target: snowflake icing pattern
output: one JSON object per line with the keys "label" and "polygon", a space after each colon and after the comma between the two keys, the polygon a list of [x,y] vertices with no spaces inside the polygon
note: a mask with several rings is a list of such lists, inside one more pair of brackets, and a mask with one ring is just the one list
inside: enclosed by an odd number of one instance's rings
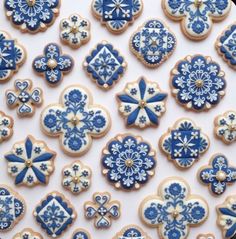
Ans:
{"label": "snowflake icing pattern", "polygon": [[139,59],[147,66],[152,68],[157,67],[167,60],[170,55],[172,54],[175,49],[176,45],[176,39],[173,33],[159,20],[154,19],[144,23],[133,35],[130,42],[130,48],[134,55]]}
{"label": "snowflake icing pattern", "polygon": [[115,185],[116,188],[121,188],[127,190],[139,189],[143,185],[154,175],[154,170],[156,166],[156,154],[154,150],[152,150],[149,144],[143,141],[141,137],[136,138],[136,137],[129,135],[119,135],[110,141],[107,146],[103,151],[102,161],[103,169],[103,174],[107,176],[108,181]]}
{"label": "snowflake icing pattern", "polygon": [[18,233],[12,238],[15,239],[43,239],[43,238],[39,233],[35,232],[31,229],[29,228],[27,228],[25,229],[19,233]]}
{"label": "snowflake icing pattern", "polygon": [[130,225],[125,227],[118,233],[117,233],[115,238],[120,239],[151,239],[141,228],[135,225]]}
{"label": "snowflake icing pattern", "polygon": [[72,238],[70,239],[91,239],[91,237],[89,233],[83,229],[77,229],[73,234]]}
{"label": "snowflake icing pattern", "polygon": [[187,183],[181,179],[177,178],[170,178],[165,181],[160,185],[159,190],[158,196],[150,196],[143,200],[142,204],[140,206],[141,219],[142,219],[144,223],[151,227],[155,227],[159,229],[159,233],[162,239],[186,239],[188,235],[191,226],[198,226],[206,220],[208,216],[208,206],[206,202],[201,197],[197,196],[190,195],[190,189]]}
{"label": "snowflake icing pattern", "polygon": [[12,117],[6,115],[4,112],[0,111],[0,143],[2,143],[4,141],[9,139],[13,134],[13,128],[14,122]]}
{"label": "snowflake icing pattern", "polygon": [[231,1],[229,0],[181,0],[162,0],[162,3],[165,14],[170,18],[181,22],[182,28],[185,35],[189,38],[193,40],[202,40],[206,38],[211,30],[212,29],[213,21],[220,21],[224,19],[228,14],[231,8]]}

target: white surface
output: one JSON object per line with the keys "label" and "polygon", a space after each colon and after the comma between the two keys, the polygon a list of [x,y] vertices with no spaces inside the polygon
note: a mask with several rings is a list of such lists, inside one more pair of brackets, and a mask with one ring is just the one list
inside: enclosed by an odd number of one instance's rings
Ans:
{"label": "white surface", "polygon": [[[169,20],[164,14],[161,8],[161,0],[144,0],[144,12],[124,34],[117,36],[110,34],[92,15],[90,11],[91,0],[62,0],[61,12],[54,25],[45,32],[34,35],[24,34],[12,27],[4,14],[3,3],[0,7],[0,29],[7,31],[22,44],[26,47],[28,55],[27,61],[16,75],[5,84],[1,85],[0,98],[0,109],[13,117],[15,121],[14,134],[10,140],[0,145],[0,166],[1,170],[0,177],[0,182],[9,185],[19,192],[25,198],[27,205],[27,211],[22,221],[18,224],[8,233],[0,234],[0,239],[10,239],[25,227],[30,227],[42,234],[44,238],[48,238],[32,216],[33,209],[46,194],[54,190],[60,191],[69,199],[76,209],[78,217],[72,227],[64,234],[63,239],[69,239],[76,228],[81,227],[90,231],[93,239],[110,239],[124,226],[133,223],[141,226],[153,239],[158,238],[156,229],[149,229],[141,223],[138,214],[138,208],[142,199],[148,195],[155,194],[159,183],[168,176],[181,176],[189,182],[193,193],[202,195],[208,201],[210,208],[210,217],[201,227],[191,229],[189,238],[194,239],[200,233],[214,232],[217,239],[223,238],[216,224],[216,215],[215,206],[222,203],[228,195],[235,194],[236,185],[227,188],[226,193],[219,198],[211,197],[207,187],[201,186],[196,177],[197,170],[203,165],[207,165],[211,156],[217,152],[225,154],[229,159],[231,164],[236,166],[235,156],[236,152],[235,144],[228,146],[213,137],[213,119],[219,114],[231,109],[236,109],[236,97],[235,93],[236,85],[235,72],[229,68],[218,55],[214,47],[215,40],[222,31],[235,20],[236,10],[235,5],[226,20],[220,23],[214,24],[213,30],[208,38],[201,42],[192,42],[185,37],[180,30],[180,24]],[[173,97],[169,95],[167,103],[167,113],[161,118],[160,125],[157,129],[147,129],[143,131],[134,129],[126,130],[123,118],[119,117],[115,95],[122,90],[127,82],[136,81],[140,76],[144,75],[150,80],[158,82],[162,90],[169,92],[169,74],[176,62],[187,55],[197,53],[210,56],[219,63],[225,72],[228,85],[226,95],[219,105],[207,113],[192,113],[186,111],[176,103]],[[59,147],[59,139],[49,138],[40,131],[39,120],[40,113],[46,105],[58,102],[59,95],[65,87],[72,84],[80,84],[89,88],[94,97],[95,102],[104,106],[109,110],[113,122],[111,131],[102,139],[94,140],[91,150],[84,156],[79,159],[93,170],[92,186],[88,191],[78,196],[74,196],[61,187],[61,171],[63,167],[77,159],[66,156]],[[120,133],[128,132],[139,135],[150,142],[153,147],[157,149],[158,163],[155,176],[139,191],[129,193],[115,190],[101,174],[100,159],[100,152],[109,139]],[[68,17],[71,13],[77,13],[91,21],[92,29],[92,37],[89,43],[78,50],[72,50],[66,46],[62,47],[64,53],[68,53],[74,57],[75,66],[72,72],[64,78],[62,84],[55,88],[49,88],[44,79],[35,75],[31,67],[32,62],[35,57],[42,54],[44,46],[48,43],[53,42],[59,43],[59,23],[62,18]],[[23,140],[29,133],[37,139],[45,140],[50,148],[57,152],[55,173],[50,178],[49,186],[39,186],[29,189],[25,187],[15,187],[12,179],[7,173],[7,165],[3,157],[11,148],[15,142]],[[193,119],[211,139],[211,146],[207,153],[189,170],[185,172],[180,171],[161,154],[157,146],[160,136],[180,117],[188,117]],[[132,33],[147,19],[157,17],[164,21],[176,35],[178,42],[177,49],[167,62],[153,70],[145,68],[132,54],[129,50],[128,41]],[[125,57],[128,64],[128,69],[124,76],[116,86],[108,92],[104,92],[95,85],[86,75],[82,68],[82,63],[85,57],[96,44],[105,39],[112,43]],[[16,111],[6,108],[5,90],[13,87],[14,80],[29,78],[33,80],[34,85],[42,88],[44,92],[44,103],[42,107],[37,109],[34,117],[27,119],[17,118]],[[120,200],[122,207],[122,214],[120,220],[114,221],[110,230],[100,231],[95,229],[92,222],[84,219],[83,203],[92,199],[92,194],[97,191],[109,191],[114,199]]]}

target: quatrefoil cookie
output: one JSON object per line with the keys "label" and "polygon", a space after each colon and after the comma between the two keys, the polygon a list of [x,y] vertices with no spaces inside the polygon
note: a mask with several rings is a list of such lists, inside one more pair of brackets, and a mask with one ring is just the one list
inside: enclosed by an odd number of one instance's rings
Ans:
{"label": "quatrefoil cookie", "polygon": [[190,187],[183,179],[175,177],[177,178],[169,178],[162,182],[159,188],[157,195],[150,196],[144,199],[141,204],[139,209],[141,220],[148,226],[153,228],[157,228],[161,239],[171,239],[175,238],[182,239],[186,239],[188,236],[191,227],[195,227],[200,225],[205,222],[208,217],[209,211],[208,204],[204,199],[197,195],[191,195]]}
{"label": "quatrefoil cookie", "polygon": [[0,185],[0,232],[5,232],[11,230],[23,217],[25,213],[26,207],[25,201],[24,200],[18,193],[14,191],[9,187],[5,185]]}
{"label": "quatrefoil cookie", "polygon": [[19,117],[30,117],[34,115],[36,106],[39,107],[43,102],[43,93],[41,89],[39,88],[33,88],[33,84],[32,81],[27,79],[28,80],[16,80],[14,84],[15,89],[13,90],[8,90],[6,91],[6,95],[7,105],[11,108],[17,108],[17,113]]}
{"label": "quatrefoil cookie", "polygon": [[95,17],[100,20],[102,24],[106,26],[109,31],[115,34],[119,34],[124,32],[127,29],[128,25],[132,24],[135,19],[139,17],[142,12],[143,8],[143,4],[142,0],[93,0],[91,5],[92,11]]}
{"label": "quatrefoil cookie", "polygon": [[183,118],[177,121],[172,128],[169,128],[167,133],[162,136],[159,142],[160,148],[170,161],[174,163],[178,168],[183,169],[187,169],[193,166],[193,164],[199,160],[201,156],[209,149],[210,143],[208,136],[203,133],[200,128],[196,126],[192,120]]}
{"label": "quatrefoil cookie", "polygon": [[125,60],[116,49],[114,49],[113,45],[105,41],[103,41],[103,42],[97,45],[95,49],[91,52],[89,56],[87,56],[83,64],[85,70],[92,80],[95,81],[98,86],[99,87],[105,90],[109,90],[111,87],[115,85],[123,75],[127,67],[127,62],[126,64]]}
{"label": "quatrefoil cookie", "polygon": [[22,66],[26,59],[26,52],[25,48],[21,45],[20,45],[16,39],[12,39],[10,35],[4,31],[0,31],[0,83],[2,83],[10,79],[13,75],[13,74],[17,72],[20,66]]}
{"label": "quatrefoil cookie", "polygon": [[67,74],[72,71],[72,70],[74,66],[74,60],[68,55],[66,55],[62,54],[62,50],[61,50],[60,46],[55,43],[49,43],[44,49],[44,54],[43,56],[39,56],[34,59],[32,66],[35,72],[40,75],[44,77],[49,86],[55,86],[59,84],[62,80],[64,75]]}
{"label": "quatrefoil cookie", "polygon": [[48,148],[45,142],[36,140],[31,136],[29,136],[23,141],[15,143],[12,149],[9,153],[5,154],[5,158],[8,163],[8,172],[11,176],[15,178],[15,185],[24,185],[30,187],[40,184],[48,184],[49,178],[54,170],[54,160],[56,156],[56,153]]}
{"label": "quatrefoil cookie", "polygon": [[70,203],[64,196],[64,195],[60,193],[55,191],[47,195],[36,207],[33,213],[33,215],[35,218],[37,222],[41,227],[47,234],[49,236],[53,238],[57,238],[63,235],[66,230],[73,224],[77,217],[77,214],[74,208]]}
{"label": "quatrefoil cookie", "polygon": [[73,234],[71,239],[91,239],[91,237],[90,233],[83,229],[77,229]]}
{"label": "quatrefoil cookie", "polygon": [[181,29],[183,32],[189,39],[197,41],[207,38],[211,31],[214,22],[218,22],[224,20],[230,12],[231,6],[231,1],[229,0],[217,1],[219,0],[185,0],[181,1],[177,0],[162,0],[162,7],[166,15],[171,19],[175,21],[181,21]]}
{"label": "quatrefoil cookie", "polygon": [[146,66],[151,68],[155,68],[159,66],[164,62],[171,56],[175,49],[176,45],[176,38],[175,36],[164,23],[157,19],[153,19],[146,22],[140,27],[138,29],[132,36],[130,40],[130,49],[135,56]]}
{"label": "quatrefoil cookie", "polygon": [[80,156],[86,153],[90,148],[92,144],[92,139],[101,137],[105,135],[109,130],[111,125],[111,120],[109,114],[107,110],[101,106],[93,104],[92,97],[88,90],[81,86],[77,85],[67,87],[62,93],[60,97],[60,104],[52,104],[47,107],[44,110],[41,115],[41,126],[44,133],[48,135],[54,137],[59,137],[60,145],[64,152],[71,156]]}
{"label": "quatrefoil cookie", "polygon": [[4,0],[4,3],[6,14],[13,26],[19,29],[23,32],[36,33],[40,31],[44,31],[53,24],[56,18],[59,14],[61,0]]}
{"label": "quatrefoil cookie", "polygon": [[5,114],[4,112],[0,111],[0,144],[4,141],[5,141],[12,137],[13,134],[13,130],[14,122],[13,118]]}
{"label": "quatrefoil cookie", "polygon": [[21,231],[21,232],[16,234],[13,238],[14,239],[43,239],[42,235],[36,232],[34,232],[31,228],[27,228]]}

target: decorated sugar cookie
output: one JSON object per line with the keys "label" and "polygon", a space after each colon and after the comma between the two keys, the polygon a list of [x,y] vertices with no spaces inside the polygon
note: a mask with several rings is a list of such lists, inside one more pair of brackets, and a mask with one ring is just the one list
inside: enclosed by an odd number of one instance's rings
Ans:
{"label": "decorated sugar cookie", "polygon": [[14,122],[13,118],[5,114],[4,112],[0,111],[0,145],[3,141],[7,141],[10,137],[11,138],[13,134],[13,130]]}
{"label": "decorated sugar cookie", "polygon": [[151,145],[143,140],[142,137],[136,137],[131,135],[125,134],[127,135],[118,135],[114,138],[109,141],[107,145],[103,150],[102,159],[101,158],[102,168],[103,168],[102,172],[106,177],[109,183],[113,184],[116,188],[129,191],[133,190],[138,189],[142,186],[147,183],[150,178],[155,174],[156,160],[156,152],[151,147]]}
{"label": "decorated sugar cookie", "polygon": [[0,83],[6,82],[7,81],[12,78],[12,77],[18,70],[20,66],[22,66],[26,59],[26,52],[25,48],[21,45],[20,45],[16,39],[12,39],[10,35],[6,32],[2,31],[0,31]]}
{"label": "decorated sugar cookie", "polygon": [[68,55],[66,55],[62,54],[62,50],[61,50],[60,46],[55,43],[49,43],[44,49],[44,55],[36,57],[33,62],[32,66],[35,72],[42,76],[43,76],[46,81],[50,86],[54,86],[58,85],[62,81],[64,74],[67,74],[73,69],[74,65],[74,60]]}
{"label": "decorated sugar cookie", "polygon": [[104,193],[95,193],[93,196],[93,201],[91,202],[87,202],[84,204],[85,216],[86,218],[90,220],[94,219],[94,226],[98,229],[108,229],[110,226],[111,228],[112,220],[117,220],[120,216],[120,203],[117,201],[111,201],[111,197],[110,193],[106,192]]}
{"label": "decorated sugar cookie", "polygon": [[29,136],[23,141],[15,143],[12,149],[9,153],[5,154],[5,158],[8,163],[8,172],[11,176],[15,178],[15,185],[24,185],[30,187],[40,184],[47,184],[51,175],[54,170],[54,160],[56,156],[56,153],[48,148],[45,142],[36,140],[31,136]]}
{"label": "decorated sugar cookie", "polygon": [[175,49],[176,45],[176,38],[175,36],[164,23],[157,19],[153,19],[146,22],[140,27],[138,29],[132,36],[130,40],[130,44],[129,45],[132,52],[145,66],[152,68],[156,68],[164,62],[171,56]]}
{"label": "decorated sugar cookie", "polygon": [[47,195],[36,207],[33,213],[34,216],[37,222],[41,227],[47,234],[49,236],[53,238],[57,238],[63,235],[66,230],[73,224],[77,216],[77,214],[74,208],[66,198],[60,193],[55,191]]}
{"label": "decorated sugar cookie", "polygon": [[153,228],[157,228],[159,233],[160,237],[164,239],[171,239],[175,238],[182,239],[186,239],[188,236],[191,227],[196,227],[203,223],[208,217],[209,211],[207,203],[204,199],[199,196],[195,195],[191,195],[190,186],[182,179],[177,177],[175,178],[169,178],[161,183],[157,195],[150,196],[143,200],[140,206],[139,210],[142,221],[148,226]]}
{"label": "decorated sugar cookie", "polygon": [[8,231],[12,229],[23,217],[25,213],[26,207],[25,201],[24,200],[18,193],[14,191],[9,187],[5,185],[0,185],[0,233]]}
{"label": "decorated sugar cookie", "polygon": [[196,126],[192,120],[183,118],[177,121],[172,128],[169,128],[167,133],[162,136],[159,142],[159,146],[162,151],[168,158],[171,161],[180,169],[187,169],[193,166],[193,164],[199,160],[201,156],[209,149],[210,143],[208,136],[203,133],[200,128]]}
{"label": "decorated sugar cookie", "polygon": [[92,11],[94,15],[97,19],[101,21],[102,24],[106,26],[109,31],[115,34],[119,34],[124,32],[127,29],[128,25],[132,24],[135,19],[139,17],[142,12],[143,8],[143,4],[142,0],[111,0],[113,1],[107,0],[93,0],[91,5]]}
{"label": "decorated sugar cookie", "polygon": [[185,0],[181,1],[171,0],[162,0],[162,7],[166,15],[171,19],[175,21],[181,21],[181,28],[183,32],[189,39],[197,41],[207,38],[211,31],[214,22],[219,22],[226,18],[230,11],[231,7],[231,0],[225,0],[221,1],[215,0]]}
{"label": "decorated sugar cookie", "polygon": [[236,70],[236,23],[235,23],[230,26],[220,35],[215,44],[217,51],[219,54],[229,66],[235,70]]}
{"label": "decorated sugar cookie", "polygon": [[43,239],[43,238],[40,233],[34,232],[31,228],[27,228],[21,231],[21,232],[16,234],[13,238],[14,239]]}
{"label": "decorated sugar cookie", "polygon": [[87,43],[90,39],[90,22],[86,19],[82,18],[80,15],[76,14],[72,14],[70,17],[65,19],[61,20],[60,25],[60,38],[62,42],[68,45],[73,48],[78,48]]}
{"label": "decorated sugar cookie", "polygon": [[19,29],[23,32],[36,33],[40,31],[44,31],[53,24],[56,18],[59,14],[61,0],[32,0],[4,0],[4,4],[6,13],[6,15],[10,20],[13,26]]}
{"label": "decorated sugar cookie", "polygon": [[234,111],[228,111],[223,114],[216,117],[214,123],[215,128],[214,129],[215,135],[220,139],[226,144],[230,144],[236,141],[236,112]]}
{"label": "decorated sugar cookie", "polygon": [[156,127],[159,125],[159,121],[160,117],[164,114],[166,110],[166,105],[165,107],[166,102],[167,94],[161,91],[157,83],[148,81],[145,77],[141,77],[137,82],[127,84],[123,92],[119,93],[117,96],[120,114],[126,119],[126,123],[127,127],[134,126],[141,129],[152,126]]}
{"label": "decorated sugar cookie", "polygon": [[54,137],[59,137],[60,145],[64,152],[71,156],[79,156],[86,153],[90,149],[92,142],[92,138],[98,138],[103,136],[107,133],[110,128],[111,122],[109,114],[106,109],[100,106],[93,104],[92,97],[88,90],[81,86],[76,85],[74,86],[69,86],[63,91],[61,95],[59,104],[52,104],[45,108],[41,115],[41,126],[44,132],[48,135]]}
{"label": "decorated sugar cookie", "polygon": [[90,233],[83,229],[77,229],[73,234],[71,239],[91,239],[91,237]]}
{"label": "decorated sugar cookie", "polygon": [[95,81],[98,86],[99,87],[105,90],[108,90],[115,85],[123,75],[127,67],[127,62],[126,64],[125,60],[116,49],[114,49],[113,45],[107,42],[108,41],[103,41],[103,42],[97,45],[95,49],[93,49],[89,56],[87,56],[83,64],[85,70],[92,80]]}
{"label": "decorated sugar cookie", "polygon": [[210,109],[218,104],[221,100],[225,94],[226,83],[225,78],[225,73],[221,70],[220,66],[209,57],[205,57],[201,55],[196,55],[192,56],[188,56],[182,60],[179,61],[172,70],[170,79],[170,83],[173,96],[175,96],[177,103],[184,106],[187,110],[191,110],[199,112]]}
{"label": "decorated sugar cookie", "polygon": [[215,239],[215,236],[212,234],[199,234],[196,239]]}
{"label": "decorated sugar cookie", "polygon": [[11,108],[17,108],[17,113],[19,117],[30,117],[34,115],[35,111],[35,107],[40,107],[43,102],[43,93],[41,89],[39,88],[33,88],[33,84],[31,80],[27,79],[28,80],[16,80],[14,84],[15,89],[13,90],[8,90],[6,91],[6,95],[7,105]]}

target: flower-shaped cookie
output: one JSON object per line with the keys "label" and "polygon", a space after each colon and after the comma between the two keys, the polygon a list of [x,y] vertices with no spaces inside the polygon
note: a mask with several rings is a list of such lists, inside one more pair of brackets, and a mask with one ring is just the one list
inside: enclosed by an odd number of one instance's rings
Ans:
{"label": "flower-shaped cookie", "polygon": [[224,155],[218,154],[212,157],[208,166],[204,166],[199,170],[198,175],[200,182],[204,184],[209,186],[209,190],[215,195],[217,196],[221,195],[225,192],[227,185],[233,184],[236,180],[236,168],[230,166],[227,159]]}
{"label": "flower-shaped cookie", "polygon": [[84,166],[82,162],[78,161],[77,161],[66,167],[62,170],[62,184],[64,188],[70,191],[74,194],[79,194],[83,191],[87,190],[89,187],[91,182],[91,178],[92,172],[90,168],[86,166]]}
{"label": "flower-shaped cookie", "polygon": [[215,239],[215,236],[212,234],[199,234],[196,239]]}
{"label": "flower-shaped cookie", "polygon": [[23,32],[36,33],[40,31],[44,31],[50,26],[54,23],[56,17],[59,15],[60,3],[61,0],[4,0],[4,4],[6,12],[6,15],[10,20],[15,27],[20,29]]}
{"label": "flower-shaped cookie", "polygon": [[236,195],[232,195],[234,196],[227,197],[227,198],[223,204],[218,206],[217,209],[217,216],[218,214],[217,222],[222,231],[222,234],[223,238],[227,239],[231,239],[235,238],[236,234]]}
{"label": "flower-shaped cookie", "polygon": [[108,142],[107,146],[103,150],[102,160],[101,161],[103,169],[102,172],[106,176],[108,181],[113,184],[116,188],[120,188],[126,190],[131,190],[138,189],[146,183],[153,176],[155,172],[156,162],[156,152],[151,148],[150,144],[144,141],[141,137],[137,137],[130,135],[119,135]]}
{"label": "flower-shaped cookie", "polygon": [[8,80],[12,77],[14,73],[16,73],[21,65],[25,62],[26,58],[26,51],[23,46],[20,45],[17,41],[17,40],[11,38],[11,36],[7,33],[3,31],[0,31],[0,83],[4,82]]}
{"label": "flower-shaped cookie", "polygon": [[225,30],[219,37],[216,42],[216,48],[219,54],[220,55],[222,56],[225,62],[227,62],[228,65],[235,70],[236,70],[236,23],[234,23]]}
{"label": "flower-shaped cookie", "polygon": [[108,112],[102,107],[97,105],[93,105],[92,97],[88,91],[88,90],[81,86],[80,85],[67,87],[62,93],[60,99],[60,104],[56,104],[50,105],[42,112],[41,117],[41,125],[43,130],[47,135],[52,136],[60,136],[60,144],[64,152],[72,156],[79,156],[87,152],[91,146],[92,142],[92,138],[98,138],[104,136],[110,128],[111,120]]}
{"label": "flower-shaped cookie", "polygon": [[4,141],[9,139],[13,134],[13,130],[14,122],[12,117],[6,115],[4,112],[0,111],[0,144]]}
{"label": "flower-shaped cookie", "polygon": [[71,239],[91,239],[90,233],[83,229],[77,229],[73,234]]}
{"label": "flower-shaped cookie", "polygon": [[210,145],[209,138],[201,130],[201,129],[196,126],[194,122],[189,119],[184,119],[184,118],[177,121],[172,128],[169,128],[168,132],[162,136],[159,142],[160,149],[167,155],[168,159],[174,163],[178,167],[182,169],[187,169],[191,167],[195,162],[199,160],[201,155],[205,153],[208,149]]}
{"label": "flower-shaped cookie", "polygon": [[74,60],[68,55],[63,55],[60,46],[55,43],[49,43],[44,49],[44,54],[43,56],[39,56],[34,59],[32,66],[35,72],[44,77],[47,83],[51,86],[55,86],[59,84],[63,78],[63,75],[69,73],[73,68],[74,64]]}
{"label": "flower-shaped cookie", "polygon": [[43,93],[41,89],[39,88],[33,88],[33,85],[31,80],[16,80],[14,84],[15,90],[8,90],[6,91],[6,95],[7,105],[11,108],[17,108],[17,112],[18,116],[23,117],[31,117],[35,112],[35,107],[41,105],[43,101]]}
{"label": "flower-shaped cookie", "polygon": [[43,239],[43,238],[39,233],[35,232],[31,229],[29,228],[27,228],[21,231],[21,232],[16,234],[13,238],[14,239]]}
{"label": "flower-shaped cookie", "polygon": [[111,88],[123,75],[126,69],[127,65],[127,64],[124,59],[117,50],[114,49],[113,45],[112,45],[105,41],[103,41],[103,42],[97,45],[95,49],[91,52],[89,56],[87,56],[83,64],[84,68],[90,77],[95,81],[98,86],[105,90],[107,90]]}
{"label": "flower-shaped cookie", "polygon": [[223,20],[227,16],[230,11],[231,7],[231,1],[229,0],[180,0],[162,0],[162,6],[165,13],[169,18],[175,21],[181,21],[181,28],[184,34],[189,38],[193,40],[202,40],[206,38],[209,34],[212,28],[214,22],[218,22]]}
{"label": "flower-shaped cookie", "polygon": [[120,216],[120,203],[117,201],[111,201],[111,196],[109,193],[105,192],[106,193],[95,193],[93,196],[93,202],[87,202],[84,204],[85,216],[88,219],[94,219],[94,226],[99,229],[107,229],[111,226],[112,222],[112,219],[118,219]]}
{"label": "flower-shaped cookie", "polygon": [[208,110],[213,107],[217,105],[225,94],[226,82],[224,77],[225,73],[221,70],[220,66],[209,57],[205,57],[201,55],[197,55],[193,56],[188,56],[184,59],[178,62],[175,66],[171,73],[170,83],[172,91],[172,93],[176,98],[177,102],[185,107],[189,110],[200,111]]}
{"label": "flower-shaped cookie", "polygon": [[8,162],[8,172],[11,176],[15,178],[15,185],[23,185],[31,187],[40,184],[47,184],[50,176],[54,170],[54,160],[56,156],[56,153],[50,150],[45,143],[46,142],[36,140],[31,136],[29,136],[23,141],[15,143],[11,151],[5,155],[5,158]]}
{"label": "flower-shaped cookie", "polygon": [[122,92],[117,95],[117,99],[119,103],[119,111],[126,120],[127,126],[134,126],[142,129],[151,126],[158,126],[159,122],[159,119],[166,110],[165,104],[167,96],[167,94],[161,91],[157,83],[148,81],[142,76],[138,81],[133,83],[127,84],[123,92]]}
{"label": "flower-shaped cookie", "polygon": [[0,185],[0,233],[11,230],[23,217],[25,213],[26,206],[25,202],[21,196],[10,188],[5,185]]}
{"label": "flower-shaped cookie", "polygon": [[60,39],[61,39],[63,43],[67,44],[71,47],[74,48],[78,48],[87,43],[90,39],[90,22],[86,19],[82,18],[81,16],[77,14],[73,14],[67,19],[65,19],[61,20],[60,25]]}
{"label": "flower-shaped cookie", "polygon": [[134,55],[146,66],[151,68],[155,68],[162,64],[162,63],[168,59],[175,49],[176,45],[176,38],[175,36],[164,23],[157,19],[153,19],[144,23],[132,36],[130,40],[130,48]]}
{"label": "flower-shaped cookie", "polygon": [[63,234],[73,223],[77,217],[77,214],[74,208],[70,203],[64,196],[64,195],[60,193],[55,191],[47,195],[36,207],[33,213],[34,216],[38,224],[40,224],[42,229],[47,233],[47,235],[53,238],[57,238],[63,235]]}
{"label": "flower-shaped cookie", "polygon": [[234,111],[228,111],[222,115],[217,116],[214,122],[215,128],[215,133],[217,137],[221,139],[224,143],[229,144],[230,144],[236,141],[236,112]]}
{"label": "flower-shaped cookie", "polygon": [[140,15],[143,9],[143,4],[142,0],[93,0],[92,5],[92,11],[94,15],[97,19],[101,20],[102,24],[106,25],[109,31],[115,34],[119,34],[124,32],[127,28],[129,24],[132,24],[135,19]]}
{"label": "flower-shaped cookie", "polygon": [[189,233],[190,227],[194,226],[195,227],[200,225],[207,219],[209,211],[207,203],[200,196],[192,195],[190,193],[190,188],[188,184],[183,180],[179,178],[169,178],[162,183],[159,188],[158,195],[150,196],[143,200],[140,206],[140,215],[143,222],[150,227],[157,228],[159,232],[160,237],[164,239],[186,239]]}

